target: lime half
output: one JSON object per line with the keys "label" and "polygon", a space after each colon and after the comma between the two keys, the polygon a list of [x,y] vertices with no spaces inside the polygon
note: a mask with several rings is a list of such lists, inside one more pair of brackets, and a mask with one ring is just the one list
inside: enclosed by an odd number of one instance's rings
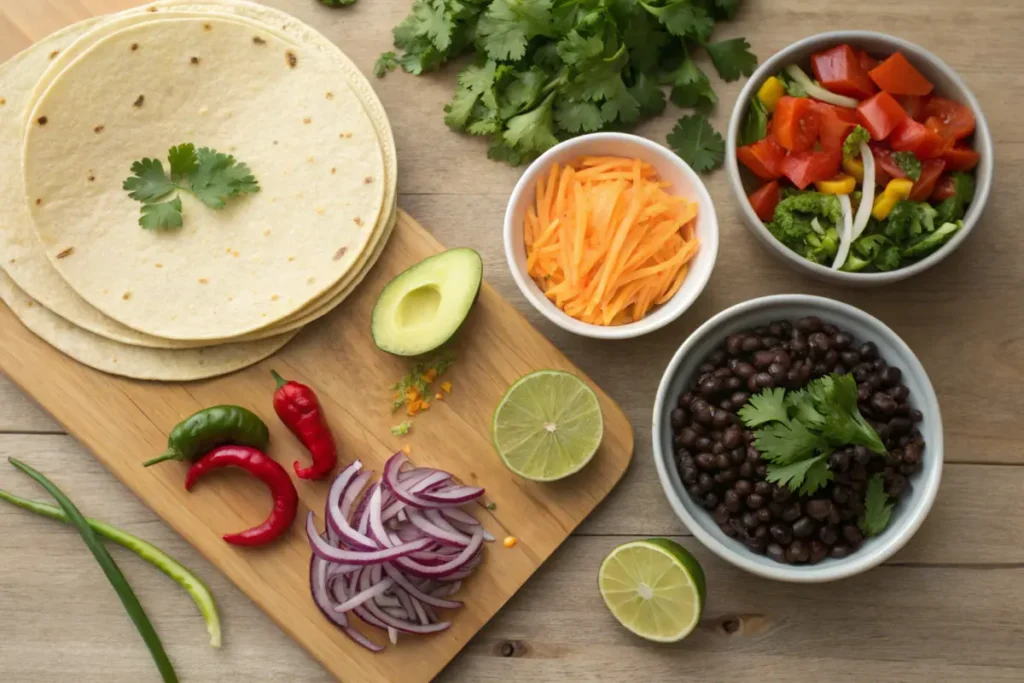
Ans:
{"label": "lime half", "polygon": [[677,642],[691,633],[700,620],[706,592],[704,573],[698,562],[684,547],[663,537],[625,543],[614,549],[603,562],[599,570],[599,589],[608,608],[621,624],[638,636],[654,642]]}
{"label": "lime half", "polygon": [[537,481],[551,481],[563,478],[579,471],[592,459],[603,437],[603,419],[597,396],[583,380],[567,372],[543,369],[523,376],[506,391],[495,411],[492,424],[492,436],[495,447],[506,466],[521,477]]}

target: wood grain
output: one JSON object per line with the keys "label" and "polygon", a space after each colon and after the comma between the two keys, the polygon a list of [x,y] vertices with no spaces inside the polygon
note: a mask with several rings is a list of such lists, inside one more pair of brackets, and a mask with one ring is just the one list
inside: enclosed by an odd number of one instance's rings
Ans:
{"label": "wood grain", "polygon": [[[984,219],[957,254],[925,275],[880,292],[857,292],[821,286],[767,257],[745,230],[723,173],[707,179],[723,229],[718,264],[708,288],[688,315],[665,330],[631,342],[602,343],[570,336],[543,320],[519,294],[505,265],[500,232],[506,199],[521,171],[486,160],[482,141],[449,132],[440,110],[451,95],[456,69],[417,78],[397,73],[374,83],[395,128],[400,162],[399,203],[445,244],[473,246],[482,253],[488,280],[573,361],[620,403],[636,430],[637,458],[613,493],[443,673],[439,680],[485,682],[648,681],[1018,681],[1024,679],[1020,650],[1024,572],[1020,499],[1024,441],[1017,426],[1024,399],[1024,310],[1015,299],[1024,284],[1024,235],[1017,226],[1024,209],[1017,180],[1024,175],[1024,146],[1019,135],[1024,59],[1019,39],[1024,3],[995,0],[863,0],[840,10],[829,0],[748,0],[735,23],[722,26],[721,37],[746,36],[762,59],[796,39],[832,28],[864,28],[894,33],[931,49],[964,77],[982,104],[996,142],[996,183]],[[652,459],[648,424],[658,379],[677,347],[708,315],[753,296],[796,291],[821,294],[853,303],[880,317],[907,340],[929,371],[943,407],[947,467],[937,503],[917,537],[888,565],[852,581],[811,589],[755,580],[702,552],[711,595],[699,635],[678,646],[663,648],[641,643],[618,628],[596,600],[594,573],[605,551],[635,536],[685,533],[661,494]],[[133,683],[153,679],[152,664],[97,568],[71,533],[17,511],[0,510],[0,613],[19,617],[0,621],[0,679],[28,683]],[[226,648],[212,652],[192,604],[162,576],[123,553],[116,555],[142,596],[185,680],[234,683],[325,682],[332,679],[218,571],[138,501],[72,439],[45,435],[0,436],[0,455],[22,455],[58,480],[89,513],[121,524],[181,558],[210,583],[225,615]],[[269,1],[312,24],[345,49],[365,74],[390,42],[390,31],[407,13],[410,0],[366,0],[334,12],[309,0]],[[104,8],[111,0],[0,0],[0,59],[61,24]],[[0,432],[60,431],[19,392],[0,380]],[[712,120],[723,130],[741,84],[716,84],[721,103]],[[670,110],[638,131],[661,142],[679,113]],[[0,467],[0,486],[43,497],[8,468]]]}

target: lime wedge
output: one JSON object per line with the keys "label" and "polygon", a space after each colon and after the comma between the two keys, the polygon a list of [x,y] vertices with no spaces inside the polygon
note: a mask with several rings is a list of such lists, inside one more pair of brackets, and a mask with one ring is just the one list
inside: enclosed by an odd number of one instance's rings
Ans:
{"label": "lime wedge", "polygon": [[698,562],[684,547],[663,537],[624,543],[614,549],[603,562],[599,570],[599,589],[608,608],[623,626],[642,638],[657,642],[677,642],[691,633],[700,620],[706,592],[704,573]]}
{"label": "lime wedge", "polygon": [[506,466],[516,474],[534,481],[552,481],[566,477],[581,470],[594,456],[603,436],[603,419],[597,396],[583,380],[567,372],[551,370],[541,370],[523,376],[506,391],[495,411],[492,424],[492,436],[495,447]]}

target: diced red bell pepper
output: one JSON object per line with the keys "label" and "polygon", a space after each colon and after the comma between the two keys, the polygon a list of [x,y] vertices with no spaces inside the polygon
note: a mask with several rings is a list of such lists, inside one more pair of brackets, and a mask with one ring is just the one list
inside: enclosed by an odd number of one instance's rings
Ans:
{"label": "diced red bell pepper", "polygon": [[889,139],[889,145],[893,151],[911,151],[920,159],[929,159],[941,156],[946,149],[946,142],[938,132],[908,117],[894,130]]}
{"label": "diced red bell pepper", "polygon": [[767,180],[773,180],[782,176],[782,164],[786,153],[773,136],[770,135],[757,142],[741,147],[737,151],[737,157],[750,171],[760,178]]}
{"label": "diced red bell pepper", "polygon": [[980,160],[980,154],[968,145],[960,144],[942,153],[941,159],[945,162],[947,171],[967,171],[976,167]]}
{"label": "diced red bell pepper", "polygon": [[823,52],[812,55],[811,63],[814,74],[823,87],[835,93],[859,99],[867,98],[877,91],[876,86],[860,62],[853,49],[848,45],[842,44]]}
{"label": "diced red bell pepper", "polygon": [[942,139],[942,152],[952,149],[956,142],[952,130],[937,117],[930,116],[924,121],[924,125],[930,130],[937,134]]}
{"label": "diced red bell pepper", "polygon": [[809,149],[818,138],[820,123],[819,114],[811,99],[783,96],[776,105],[772,120],[772,131],[779,144],[791,152],[800,152]]}
{"label": "diced red bell pepper", "polygon": [[841,150],[824,150],[822,151],[806,151],[790,154],[783,160],[782,167],[783,173],[797,187],[802,190],[817,181],[827,180],[835,176],[839,171],[842,160]]}
{"label": "diced red bell pepper", "polygon": [[947,174],[940,178],[930,198],[934,202],[940,202],[956,195],[956,187],[955,182],[951,176]]}
{"label": "diced red bell pepper", "polygon": [[973,133],[976,123],[975,117],[968,107],[955,101],[936,96],[929,99],[924,108],[926,117],[935,116],[947,126],[955,139],[962,139]]}
{"label": "diced red bell pepper", "polygon": [[922,202],[927,201],[932,194],[941,175],[946,166],[945,162],[940,159],[929,159],[922,162],[922,168],[920,177],[915,183],[908,198],[913,201]]}
{"label": "diced red bell pepper", "polygon": [[903,95],[896,97],[897,100],[910,117],[916,121],[923,122],[928,118],[925,109],[930,97],[926,96]]}
{"label": "diced red bell pepper", "polygon": [[748,199],[756,215],[763,221],[768,222],[772,220],[774,216],[775,209],[780,199],[780,187],[778,181],[771,181],[761,186],[760,188],[749,195]]}
{"label": "diced red bell pepper", "polygon": [[[855,111],[817,102],[815,105],[818,110],[820,119],[819,139],[823,148],[829,150],[841,149],[848,135],[857,125]],[[850,112],[850,117],[839,112]],[[851,121],[847,119],[851,117],[855,120]]]}
{"label": "diced red bell pepper", "polygon": [[869,76],[882,90],[894,95],[901,95],[924,96],[930,94],[935,86],[899,52],[895,52],[884,61],[869,72]]}
{"label": "diced red bell pepper", "polygon": [[858,62],[862,68],[869,72],[879,64],[879,61],[863,50],[854,50]]}
{"label": "diced red bell pepper", "polygon": [[868,131],[873,139],[878,141],[886,139],[903,121],[909,118],[907,114],[897,101],[889,94],[883,91],[860,103],[857,108],[857,112],[860,122]]}

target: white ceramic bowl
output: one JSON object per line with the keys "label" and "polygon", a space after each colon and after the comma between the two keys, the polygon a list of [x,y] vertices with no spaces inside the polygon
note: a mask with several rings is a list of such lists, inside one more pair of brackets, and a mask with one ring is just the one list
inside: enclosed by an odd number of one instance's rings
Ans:
{"label": "white ceramic bowl", "polygon": [[[994,166],[992,137],[979,102],[959,75],[937,56],[920,46],[887,34],[865,31],[838,31],[814,35],[796,42],[773,55],[755,71],[741,92],[732,113],[727,136],[726,171],[745,222],[756,238],[773,254],[791,266],[817,279],[840,285],[864,287],[890,284],[916,275],[939,263],[962,244],[980,219],[990,193]],[[963,220],[964,225],[948,242],[927,257],[899,269],[887,272],[847,273],[808,261],[779,242],[771,235],[753,211],[747,197],[761,182],[737,163],[736,152],[739,129],[747,114],[750,100],[768,77],[776,74],[791,63],[801,65],[810,74],[809,59],[812,54],[843,43],[865,50],[878,58],[899,51],[935,85],[935,94],[960,102],[971,109],[976,119],[973,147],[982,155],[975,172],[976,192]]]}
{"label": "white ceramic bowl", "polygon": [[[752,300],[732,306],[708,320],[688,338],[673,357],[661,380],[654,407],[652,436],[655,464],[666,496],[674,511],[696,538],[721,558],[756,575],[777,580],[802,583],[826,582],[849,577],[867,570],[887,560],[911,538],[927,516],[939,488],[943,459],[943,433],[940,411],[934,390],[921,363],[902,339],[878,319],[852,306],[826,298],[806,295],[777,295]],[[923,413],[923,421],[917,425],[926,443],[921,471],[909,477],[912,488],[896,503],[889,526],[879,536],[867,539],[860,549],[841,559],[829,558],[815,565],[786,565],[750,551],[740,542],[725,535],[704,508],[691,499],[680,478],[674,462],[670,416],[679,396],[695,377],[697,366],[732,333],[778,320],[794,320],[809,315],[816,315],[853,335],[857,343],[875,341],[882,358],[902,371],[902,380],[910,391],[909,404]]]}
{"label": "white ceramic bowl", "polygon": [[[541,314],[563,329],[584,336],[602,339],[622,339],[636,337],[656,330],[675,320],[687,310],[703,290],[710,276],[716,260],[719,241],[719,227],[712,200],[699,176],[676,154],[659,144],[635,135],[620,133],[595,133],[566,140],[550,149],[532,163],[518,181],[510,197],[504,220],[504,245],[509,268],[521,292]],[[524,221],[527,210],[535,198],[536,183],[557,163],[562,164],[587,155],[616,156],[641,159],[654,167],[663,181],[670,183],[669,192],[698,202],[696,235],[700,242],[699,251],[690,263],[690,270],[679,291],[666,303],[656,308],[640,321],[618,326],[599,326],[580,321],[563,312],[548,299],[526,271],[526,252],[524,238]]]}

